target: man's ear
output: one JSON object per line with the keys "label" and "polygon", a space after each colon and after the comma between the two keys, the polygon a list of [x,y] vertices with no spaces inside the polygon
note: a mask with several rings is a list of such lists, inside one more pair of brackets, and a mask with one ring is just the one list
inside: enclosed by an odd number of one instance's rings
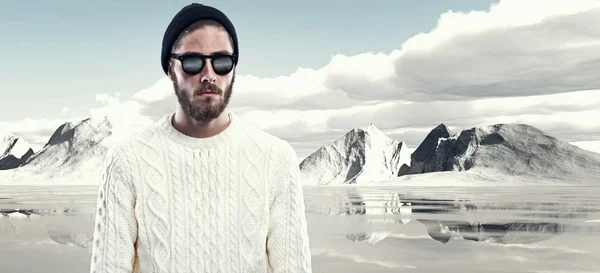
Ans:
{"label": "man's ear", "polygon": [[170,60],[167,71],[168,76],[170,79],[170,80],[174,82],[173,68],[172,66],[173,64]]}

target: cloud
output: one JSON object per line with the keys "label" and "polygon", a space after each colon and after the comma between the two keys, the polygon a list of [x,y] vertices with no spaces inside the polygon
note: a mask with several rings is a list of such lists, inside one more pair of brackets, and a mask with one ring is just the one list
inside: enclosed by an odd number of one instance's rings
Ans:
{"label": "cloud", "polygon": [[[231,106],[242,110],[249,109],[277,110],[282,109],[307,110],[340,109],[392,100],[412,101],[419,102],[449,100],[462,101],[475,99],[556,94],[575,91],[600,89],[600,79],[595,74],[600,68],[600,26],[594,22],[600,15],[600,1],[578,1],[560,2],[507,0],[491,6],[490,11],[473,11],[466,13],[449,11],[441,15],[435,28],[429,32],[419,34],[409,39],[398,49],[387,54],[380,52],[369,52],[352,56],[334,55],[326,66],[318,69],[299,68],[294,74],[271,78],[262,78],[249,75],[237,75]],[[172,83],[165,77],[150,89],[136,94],[136,100],[147,103],[144,115],[174,107]]]}
{"label": "cloud", "polygon": [[157,119],[160,113],[156,111],[156,116],[149,115],[143,111],[152,104],[144,104],[134,100],[129,100],[121,102],[120,99],[114,97],[103,95],[96,95],[97,100],[104,102],[104,106],[89,109],[90,117],[94,119],[98,119],[108,118],[110,121],[113,128],[113,136],[117,138],[128,137],[137,132],[141,129],[154,123]]}
{"label": "cloud", "polygon": [[406,142],[410,148],[416,148],[433,128],[443,122],[455,132],[474,127],[485,126],[498,123],[522,123],[532,125],[553,136],[565,141],[600,140],[600,120],[593,117],[600,116],[600,111],[596,105],[600,105],[600,91],[594,90],[560,94],[520,97],[483,99],[470,101],[447,101],[419,102],[389,101],[371,105],[364,105],[343,109],[300,111],[278,111],[254,110],[251,115],[243,115],[244,118],[269,132],[289,141],[299,149],[298,153],[304,156],[322,146],[331,143],[353,128],[361,127],[372,123],[393,139]]}
{"label": "cloud", "polygon": [[528,115],[564,115],[565,119],[572,118],[577,118],[577,120],[572,120],[568,123],[579,123],[583,126],[598,123],[590,116],[584,115],[577,117],[568,115],[575,113],[585,113],[596,110],[600,102],[600,90],[591,90],[558,94],[537,96],[497,98],[461,101],[404,102],[390,101],[374,105],[365,106],[353,113],[347,112],[339,112],[329,118],[330,128],[344,128],[350,124],[363,124],[374,121],[382,128],[388,129],[402,127],[418,127],[440,123],[471,124],[494,119],[500,121],[502,116],[509,117],[518,117]]}
{"label": "cloud", "polygon": [[[331,90],[326,88],[324,83],[327,72],[331,68],[326,67],[320,70],[305,69],[301,68],[291,75],[272,78],[262,78],[249,75],[237,75],[235,81],[232,97],[229,105],[242,111],[256,109],[269,110],[304,110],[327,109],[339,109],[366,103],[363,101],[350,99],[345,92],[338,90]],[[168,77],[163,77],[152,86],[133,95],[133,100],[143,105],[142,114],[155,117],[157,113],[173,110],[176,105],[176,101],[172,83]]]}
{"label": "cloud", "polygon": [[592,151],[598,153],[600,153],[600,140],[596,140],[598,141],[578,141],[570,143],[572,144],[586,150]]}
{"label": "cloud", "polygon": [[329,89],[340,89],[347,93],[349,98],[355,100],[368,99],[425,101],[438,100],[459,100],[484,98],[551,94],[600,88],[600,78],[596,77],[600,66],[600,25],[595,23],[600,14],[600,1],[532,1],[503,1],[491,8],[489,12],[474,11],[469,13],[449,12],[442,14],[435,29],[430,32],[417,35],[406,41],[400,49],[389,54],[386,61],[378,60],[381,73],[386,77],[374,77],[370,72],[374,62],[365,61],[363,66],[353,66],[354,70],[366,73],[332,75],[326,80]]}
{"label": "cloud", "polygon": [[100,94],[96,94],[95,97],[96,101],[97,101],[108,104],[109,105],[115,105],[119,104],[119,98],[115,97],[113,97],[107,94],[102,93]]}
{"label": "cloud", "polygon": [[[328,64],[318,69],[300,68],[292,74],[271,78],[263,78],[250,75],[237,75],[230,108],[245,119],[270,133],[287,140],[296,148],[299,156],[303,157],[340,137],[353,128],[374,124],[392,138],[408,143],[409,147],[416,148],[431,129],[443,122],[455,131],[498,123],[525,123],[535,126],[560,139],[580,143],[600,140],[600,121],[594,116],[600,116],[600,78],[596,76],[600,68],[600,25],[595,22],[600,15],[600,1],[535,1],[505,0],[485,11],[457,12],[450,11],[441,15],[435,28],[410,38],[399,49],[389,52],[367,52],[352,56],[334,55]],[[99,107],[81,107],[96,118],[109,117],[118,133],[127,135],[151,124],[175,109],[177,102],[169,77],[163,77],[147,88],[127,98],[117,94],[97,94],[94,99],[103,104]],[[34,143],[44,143],[60,123],[82,120],[74,117],[60,120],[26,120],[0,125]]]}
{"label": "cloud", "polygon": [[471,101],[444,101],[408,103],[402,102],[388,102],[373,106],[368,106],[354,112],[339,112],[328,117],[328,127],[334,129],[351,128],[372,122],[385,132],[394,132],[395,137],[412,145],[418,145],[430,130],[441,123],[454,128],[458,131],[469,128],[499,123],[522,123],[531,125],[565,141],[572,141],[600,139],[600,120],[593,117],[600,116],[600,111],[597,106],[600,105],[600,91],[594,90],[560,94],[525,97],[482,99]]}
{"label": "cloud", "polygon": [[71,109],[67,107],[63,107],[61,110],[61,115],[65,115],[69,113],[70,113]]}

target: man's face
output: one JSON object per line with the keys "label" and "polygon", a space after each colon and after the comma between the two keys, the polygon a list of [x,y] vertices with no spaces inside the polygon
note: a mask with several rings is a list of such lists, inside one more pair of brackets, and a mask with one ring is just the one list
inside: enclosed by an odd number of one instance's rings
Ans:
{"label": "man's face", "polygon": [[[232,91],[235,75],[235,69],[225,75],[219,75],[214,72],[210,58],[206,63],[203,69],[199,74],[193,75],[186,74],[182,69],[181,62],[175,59],[171,59],[173,67],[169,72],[178,101],[185,113],[190,117],[196,120],[205,122],[216,118],[224,111],[228,104]],[[174,51],[175,54],[198,53],[206,55],[217,53],[233,54],[233,50],[228,33],[223,29],[218,28],[211,26],[206,26],[188,34],[181,39],[181,46]],[[209,89],[217,94],[211,95],[200,95],[200,93]]]}

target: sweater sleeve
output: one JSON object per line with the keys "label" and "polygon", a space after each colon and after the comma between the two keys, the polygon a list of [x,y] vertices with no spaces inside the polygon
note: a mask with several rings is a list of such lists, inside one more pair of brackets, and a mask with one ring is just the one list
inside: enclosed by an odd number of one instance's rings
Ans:
{"label": "sweater sleeve", "polygon": [[96,206],[92,253],[90,272],[95,273],[129,273],[133,272],[135,252],[135,246],[137,235],[137,222],[134,212],[136,196],[129,169],[124,163],[123,159],[124,155],[116,152],[120,150],[109,149],[103,162],[101,178],[98,193]]}
{"label": "sweater sleeve", "polygon": [[305,212],[305,208],[302,183],[298,164],[296,154],[292,147],[286,142],[283,149],[270,158],[273,175],[271,182],[275,189],[275,194],[272,200],[270,210],[270,221],[269,231],[267,239],[267,254],[272,273],[289,273],[293,272],[312,273],[311,257]]}

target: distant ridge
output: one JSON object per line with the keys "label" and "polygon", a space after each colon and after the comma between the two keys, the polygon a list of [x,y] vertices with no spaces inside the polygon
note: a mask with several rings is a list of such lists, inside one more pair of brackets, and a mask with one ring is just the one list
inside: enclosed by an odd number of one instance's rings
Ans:
{"label": "distant ridge", "polygon": [[27,184],[34,180],[36,184],[93,184],[98,182],[99,168],[107,150],[106,142],[112,134],[112,126],[108,118],[98,119],[87,118],[77,123],[68,122],[58,127],[41,150],[29,156],[16,168],[0,172],[0,180],[3,184],[7,180],[19,184]]}
{"label": "distant ridge", "polygon": [[548,135],[542,131],[532,126],[524,124],[497,124],[465,130],[458,134],[454,134],[441,123],[430,132],[422,143],[411,156],[411,167],[407,174],[415,174],[446,171],[491,170],[507,175],[545,179],[551,179],[600,180],[600,154],[588,151]]}
{"label": "distant ridge", "polygon": [[[404,142],[389,138],[372,123],[353,129],[331,143],[320,148],[302,160],[299,166],[303,183],[307,185],[370,185],[374,184],[452,186],[479,185],[519,185],[524,183],[531,185],[578,185],[591,184],[598,185],[600,176],[600,154],[588,151],[548,135],[535,127],[523,124],[497,124],[467,129],[455,134],[443,123],[433,128],[412,154]],[[107,117],[99,119],[88,118],[77,122],[69,122],[59,125],[41,150],[34,153],[27,143],[18,137],[7,133],[0,139],[0,185],[86,185],[98,183],[101,163],[109,146],[123,136],[114,135],[112,122]]]}

